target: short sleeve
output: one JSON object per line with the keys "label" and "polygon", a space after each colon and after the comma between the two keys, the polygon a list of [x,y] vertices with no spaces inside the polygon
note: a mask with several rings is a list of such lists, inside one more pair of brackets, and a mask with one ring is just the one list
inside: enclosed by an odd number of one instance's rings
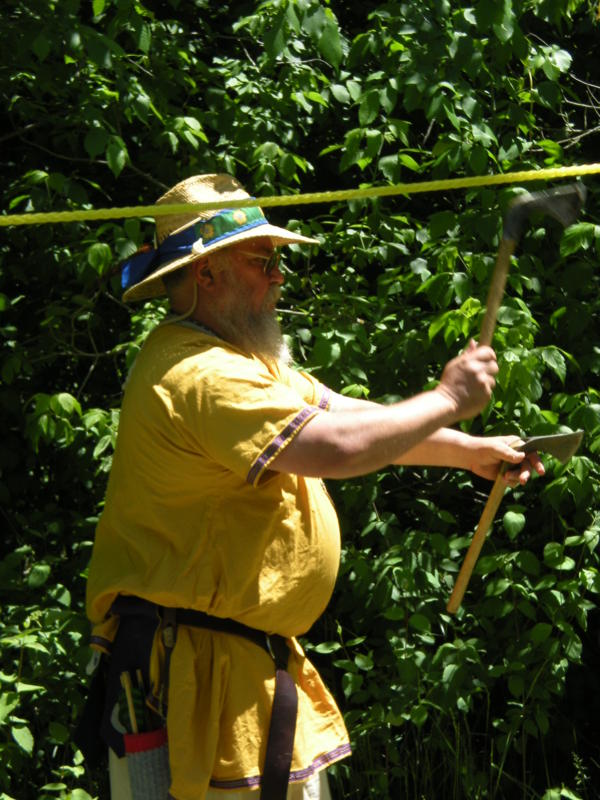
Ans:
{"label": "short sleeve", "polygon": [[330,389],[319,382],[313,376],[306,372],[287,369],[287,379],[292,387],[308,402],[324,410],[329,410],[331,398],[331,393]]}
{"label": "short sleeve", "polygon": [[285,369],[278,373],[272,372],[261,360],[221,349],[218,358],[203,358],[196,375],[191,374],[186,393],[187,422],[205,455],[256,487],[273,460],[314,416],[327,407],[327,391],[320,383],[307,374]]}

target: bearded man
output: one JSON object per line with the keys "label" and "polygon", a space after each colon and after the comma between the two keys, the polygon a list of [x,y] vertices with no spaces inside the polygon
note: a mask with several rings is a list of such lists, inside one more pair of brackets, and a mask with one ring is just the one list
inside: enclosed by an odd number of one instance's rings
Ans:
{"label": "bearded man", "polygon": [[249,197],[237,181],[228,175],[201,175],[184,180],[160,198],[159,203],[219,203],[222,210],[157,217],[157,246],[132,258],[124,268],[125,300],[139,300],[167,293],[172,313],[148,336],[127,381],[105,507],[98,526],[88,581],[88,613],[94,625],[93,642],[109,656],[101,728],[111,752],[112,800],[135,796],[134,780],[119,774],[131,731],[122,710],[132,691],[120,689],[120,675],[135,675],[159,724],[166,724],[170,781],[164,795],[177,800],[258,796],[265,800],[329,797],[324,768],[350,753],[348,736],[338,708],[295,638],[308,630],[324,610],[333,590],[341,550],[337,516],[321,479],[358,476],[394,463],[458,467],[494,479],[503,460],[519,466],[507,473],[507,482],[527,481],[533,468],[543,473],[538,457],[514,450],[515,437],[478,438],[446,427],[478,413],[489,400],[498,368],[493,350],[473,344],[446,365],[437,388],[391,406],[350,399],[330,390],[308,374],[293,369],[274,312],[283,281],[276,248],[288,244],[318,244],[316,240],[270,225],[258,207],[224,208],[224,204]]}

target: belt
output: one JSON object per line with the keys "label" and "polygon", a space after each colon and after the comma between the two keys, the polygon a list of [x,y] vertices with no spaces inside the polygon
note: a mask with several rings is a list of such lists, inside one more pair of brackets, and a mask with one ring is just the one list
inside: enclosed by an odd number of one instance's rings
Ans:
{"label": "belt", "polygon": [[111,613],[120,616],[139,616],[162,619],[163,643],[166,649],[165,682],[168,688],[170,654],[174,646],[177,626],[182,625],[228,633],[246,638],[264,649],[273,659],[275,667],[275,689],[268,735],[264,767],[260,783],[261,789],[260,800],[285,800],[287,795],[295,732],[298,700],[296,686],[287,669],[289,649],[285,638],[277,634],[269,634],[231,619],[212,616],[192,609],[164,607],[143,599],[131,596],[118,596],[111,607]]}

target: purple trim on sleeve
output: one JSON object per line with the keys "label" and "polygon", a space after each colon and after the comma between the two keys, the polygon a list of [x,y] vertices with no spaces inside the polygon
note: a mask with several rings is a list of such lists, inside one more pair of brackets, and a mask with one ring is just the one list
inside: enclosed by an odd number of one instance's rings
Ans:
{"label": "purple trim on sleeve", "polygon": [[327,409],[329,405],[331,396],[331,390],[327,386],[323,386],[323,393],[321,399],[319,403],[319,408],[323,409]]}
{"label": "purple trim on sleeve", "polygon": [[259,476],[278,453],[296,434],[300,429],[317,410],[312,406],[307,406],[300,411],[296,416],[284,429],[265,449],[254,462],[251,467],[246,478],[247,483],[253,485]]}
{"label": "purple trim on sleeve", "polygon": [[[351,755],[351,748],[350,744],[346,743],[325,754],[317,757],[310,766],[304,769],[290,772],[289,782],[292,783],[305,781],[315,773],[339,760]],[[220,780],[210,779],[210,786],[219,789],[227,789],[231,790],[236,789],[259,786],[262,778],[258,775],[250,777],[233,780]]]}

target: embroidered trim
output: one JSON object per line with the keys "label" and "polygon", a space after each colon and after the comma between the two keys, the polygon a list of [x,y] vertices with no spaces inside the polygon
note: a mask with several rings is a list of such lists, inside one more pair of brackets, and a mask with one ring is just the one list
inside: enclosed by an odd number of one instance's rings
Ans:
{"label": "embroidered trim", "polygon": [[[346,743],[325,754],[317,757],[310,766],[304,769],[290,772],[289,782],[294,783],[306,781],[313,774],[352,754],[350,744]],[[234,789],[259,786],[261,781],[261,775],[233,780],[222,780],[210,779],[210,787],[221,789]]]}
{"label": "embroidered trim", "polygon": [[251,467],[246,478],[247,483],[255,486],[259,478],[276,456],[294,437],[306,423],[318,410],[312,406],[307,406],[301,410],[291,422],[275,438],[257,458]]}
{"label": "embroidered trim", "polygon": [[331,390],[327,386],[323,386],[323,393],[321,398],[319,402],[319,408],[323,409],[327,409],[329,407],[331,396]]}

